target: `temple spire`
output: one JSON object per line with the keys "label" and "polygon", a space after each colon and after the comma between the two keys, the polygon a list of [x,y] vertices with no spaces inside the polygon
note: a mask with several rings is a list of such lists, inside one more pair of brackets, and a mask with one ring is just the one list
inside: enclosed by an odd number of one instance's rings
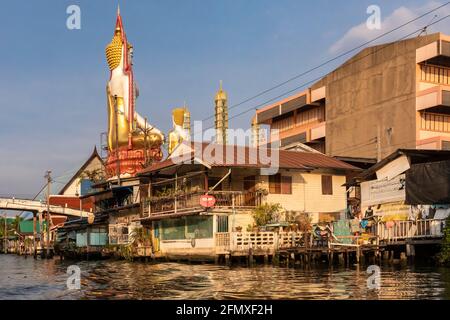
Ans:
{"label": "temple spire", "polygon": [[216,143],[226,145],[228,142],[227,131],[228,133],[228,98],[226,93],[223,89],[223,83],[221,79],[219,86],[219,90],[215,97],[215,119],[216,139]]}

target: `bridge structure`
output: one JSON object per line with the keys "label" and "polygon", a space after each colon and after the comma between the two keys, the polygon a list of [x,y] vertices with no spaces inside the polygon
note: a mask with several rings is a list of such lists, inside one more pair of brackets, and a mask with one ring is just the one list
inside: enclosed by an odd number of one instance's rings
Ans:
{"label": "bridge structure", "polygon": [[32,200],[9,198],[0,198],[0,210],[20,211],[24,211],[31,212],[35,214],[40,212],[40,214],[45,213],[49,210],[50,214],[70,217],[74,217],[87,218],[90,213],[85,211],[77,210],[61,206],[51,205],[47,207],[47,203],[36,200]]}

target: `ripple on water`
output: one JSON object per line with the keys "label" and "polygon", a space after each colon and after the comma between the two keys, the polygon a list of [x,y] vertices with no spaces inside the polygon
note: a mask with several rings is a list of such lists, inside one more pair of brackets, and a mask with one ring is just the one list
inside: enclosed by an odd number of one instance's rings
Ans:
{"label": "ripple on water", "polygon": [[[264,266],[251,268],[210,265],[193,265],[173,263],[131,263],[123,261],[75,262],[54,260],[44,261],[10,255],[0,255],[1,274],[0,281],[0,299],[328,299],[335,300],[360,299],[450,299],[450,273],[448,269],[429,268],[415,268],[401,269],[390,267],[383,267],[381,277],[381,290],[367,290],[367,274],[362,268],[342,269],[318,269],[310,270]],[[82,272],[82,289],[78,291],[66,291],[67,267],[71,264],[77,264]]]}

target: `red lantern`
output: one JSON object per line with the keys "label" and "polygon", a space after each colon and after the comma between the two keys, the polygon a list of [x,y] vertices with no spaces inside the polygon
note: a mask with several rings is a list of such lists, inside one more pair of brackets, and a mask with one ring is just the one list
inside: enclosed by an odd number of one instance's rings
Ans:
{"label": "red lantern", "polygon": [[214,206],[216,203],[216,199],[214,196],[206,194],[200,197],[200,204],[202,207],[209,208],[214,207]]}

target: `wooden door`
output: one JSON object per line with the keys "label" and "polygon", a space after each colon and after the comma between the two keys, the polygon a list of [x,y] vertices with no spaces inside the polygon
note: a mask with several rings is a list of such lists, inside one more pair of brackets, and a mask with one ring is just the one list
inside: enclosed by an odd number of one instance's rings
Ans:
{"label": "wooden door", "polygon": [[244,191],[244,204],[242,205],[250,207],[256,206],[256,193],[255,195],[256,189],[256,177],[254,176],[244,177],[244,187],[243,185]]}

